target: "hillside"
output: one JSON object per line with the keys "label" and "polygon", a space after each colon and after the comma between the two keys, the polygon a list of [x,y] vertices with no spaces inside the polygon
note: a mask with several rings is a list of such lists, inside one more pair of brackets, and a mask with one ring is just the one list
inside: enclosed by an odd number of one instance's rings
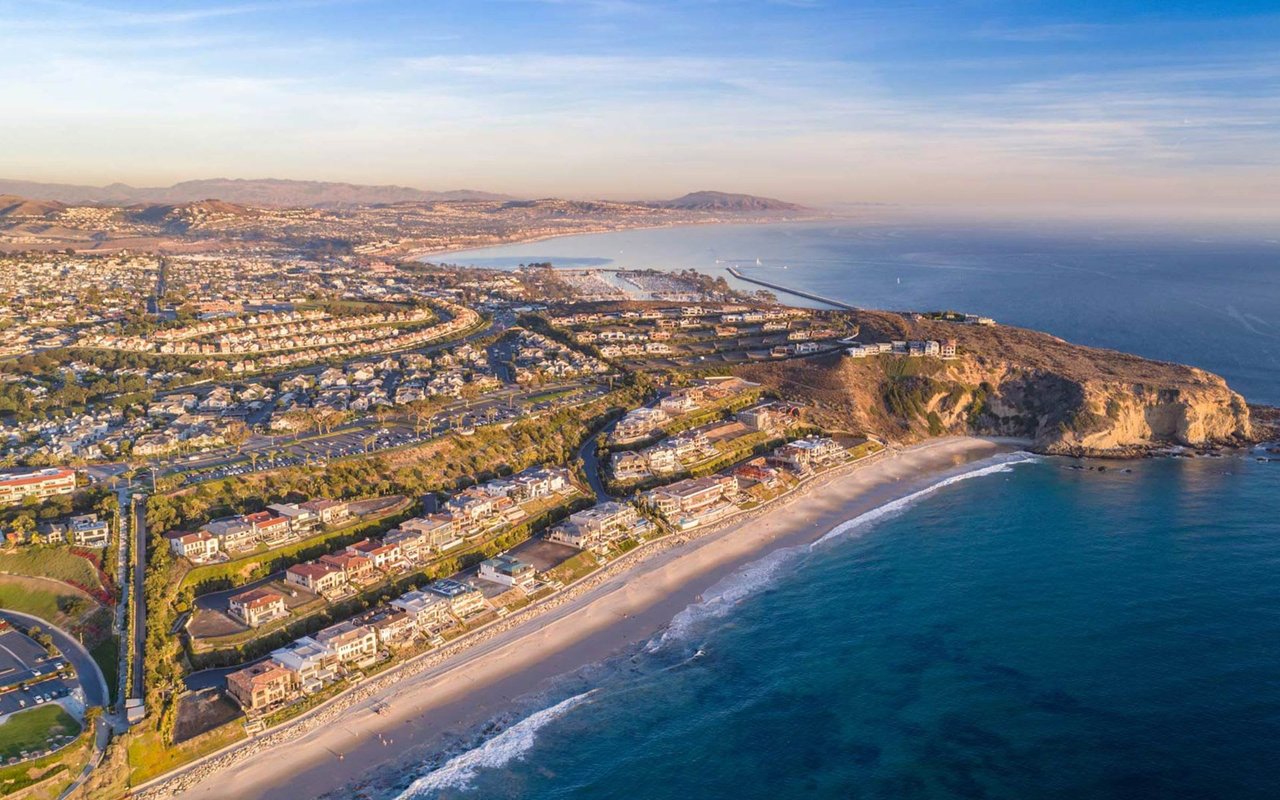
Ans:
{"label": "hillside", "polygon": [[103,187],[8,180],[0,180],[0,193],[66,203],[100,203],[122,205],[145,204],[183,204],[214,198],[231,203],[253,206],[324,208],[391,203],[490,200],[509,199],[503,195],[468,190],[446,191],[427,191],[403,186],[387,185],[378,186],[331,182],[270,179],[217,179],[185,181],[168,187],[133,187],[119,182]]}
{"label": "hillside", "polygon": [[218,200],[204,200],[196,202],[172,205],[152,204],[132,206],[127,209],[127,215],[131,221],[143,224],[158,226],[162,232],[180,234],[208,224],[257,217],[257,212],[241,205]]}
{"label": "hillside", "polygon": [[0,194],[0,218],[45,218],[54,216],[66,208],[64,204],[54,201],[31,200],[27,198],[13,195]]}
{"label": "hillside", "polygon": [[743,376],[764,382],[811,404],[819,422],[905,442],[948,433],[979,433],[1033,438],[1037,449],[1048,453],[1130,455],[1169,445],[1204,447],[1239,444],[1254,440],[1248,407],[1222,378],[1196,368],[1144,359],[1120,352],[1074,345],[1047,334],[1008,326],[984,327],[911,319],[883,312],[860,312],[861,340],[924,339],[956,339],[960,357],[955,360],[877,356],[861,359],[842,357],[792,361],[743,368]]}
{"label": "hillside", "polygon": [[804,208],[796,204],[775,199],[744,194],[736,194],[705,190],[690,193],[672,200],[653,201],[642,203],[651,207],[683,210],[749,212],[800,211]]}

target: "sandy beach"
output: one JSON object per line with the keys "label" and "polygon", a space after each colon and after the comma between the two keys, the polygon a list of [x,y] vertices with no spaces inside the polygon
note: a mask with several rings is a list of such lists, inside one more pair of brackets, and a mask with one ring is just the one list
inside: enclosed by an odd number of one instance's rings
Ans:
{"label": "sandy beach", "polygon": [[[845,521],[971,469],[972,462],[1018,449],[1016,442],[951,437],[908,448],[860,468],[816,479],[792,497],[712,531],[675,541],[661,540],[570,589],[530,617],[467,647],[456,655],[400,679],[336,713],[318,712],[304,734],[281,741],[274,734],[187,768],[147,788],[146,797],[227,798],[274,800],[317,796],[368,777],[370,772],[397,762],[406,753],[445,743],[511,710],[513,700],[546,688],[554,678],[626,651],[651,638],[716,582],[775,548],[811,543]],[[374,709],[385,703],[388,709],[379,715]]]}

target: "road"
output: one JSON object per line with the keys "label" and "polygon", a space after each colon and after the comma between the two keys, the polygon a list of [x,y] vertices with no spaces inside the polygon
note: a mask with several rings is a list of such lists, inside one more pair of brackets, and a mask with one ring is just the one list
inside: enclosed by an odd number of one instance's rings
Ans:
{"label": "road", "polygon": [[132,544],[133,562],[133,579],[131,585],[133,596],[133,639],[132,643],[133,677],[129,695],[130,699],[142,699],[145,695],[143,664],[144,660],[146,636],[145,617],[146,613],[144,587],[146,563],[145,495],[136,495],[132,502],[133,530]]}
{"label": "road", "polygon": [[[24,626],[38,625],[51,636],[55,644],[75,669],[86,700],[86,706],[107,706],[110,698],[105,676],[86,648],[73,636],[43,619],[11,610],[0,610],[0,616],[12,623],[20,624]],[[82,784],[101,761],[111,735],[111,725],[104,715],[97,720],[95,731],[95,751],[89,762],[71,785],[59,796],[59,800],[68,796]]]}
{"label": "road", "polygon": [[[583,463],[583,470],[590,487],[595,494],[597,504],[612,499],[604,487],[600,474],[600,468],[597,450],[597,436],[588,436],[579,448],[579,456]],[[616,421],[608,424],[603,430],[606,435],[615,425]]]}
{"label": "road", "polygon": [[130,593],[128,556],[131,551],[126,545],[125,535],[129,529],[127,523],[130,499],[130,487],[128,483],[121,483],[117,489],[116,527],[118,544],[117,548],[116,583],[120,590],[120,596],[116,608],[114,622],[114,630],[119,643],[118,684],[116,688],[117,703],[128,694],[126,684],[128,673],[128,665],[131,651],[125,642]]}
{"label": "road", "polygon": [[[456,400],[436,411],[429,420],[416,421],[402,413],[388,417],[382,424],[370,415],[322,435],[255,436],[237,452],[226,448],[181,460],[159,461],[152,468],[158,477],[197,470],[210,472],[188,480],[215,479],[225,476],[217,472],[220,468],[239,464],[250,470],[249,453],[257,454],[257,466],[264,469],[352,455],[366,454],[413,444],[444,434],[452,428],[455,420],[468,418],[478,425],[501,421],[514,421],[523,418],[519,404],[537,396],[577,388],[583,389],[582,395],[573,399],[575,403],[603,395],[608,391],[603,384],[567,382],[533,388],[505,387],[476,400]],[[549,410],[554,402],[534,404],[530,410],[535,412]],[[389,435],[377,437],[374,431],[388,429]],[[277,464],[274,456],[278,453],[283,461]]]}
{"label": "road", "polygon": [[35,625],[49,633],[57,647],[74,667],[85,694],[87,706],[107,706],[109,699],[109,694],[103,673],[86,648],[73,636],[49,622],[40,618],[8,609],[2,609],[0,616],[13,624],[28,627]]}

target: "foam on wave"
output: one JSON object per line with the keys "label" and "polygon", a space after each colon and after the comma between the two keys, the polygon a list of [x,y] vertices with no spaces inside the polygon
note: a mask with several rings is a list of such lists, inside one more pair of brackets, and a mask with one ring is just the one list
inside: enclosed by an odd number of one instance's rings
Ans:
{"label": "foam on wave", "polygon": [[415,780],[396,800],[424,800],[447,788],[467,789],[481,769],[502,767],[522,757],[533,747],[537,732],[586,700],[594,692],[590,691],[569,698],[555,705],[532,714],[479,746],[455,756],[438,768]]}
{"label": "foam on wave", "polygon": [[997,461],[946,478],[908,495],[892,501],[857,516],[838,525],[808,547],[812,550],[827,542],[845,535],[849,532],[900,513],[920,499],[941,489],[963,481],[987,475],[1008,472],[1017,464],[1039,460],[1035,455],[1022,451],[994,457]]}
{"label": "foam on wave", "polygon": [[969,479],[1011,471],[1015,465],[1039,460],[1031,453],[1019,451],[976,462],[973,469],[943,479],[911,494],[885,504],[841,523],[810,545],[778,549],[747,565],[716,584],[697,601],[678,613],[662,634],[649,642],[645,652],[656,652],[668,643],[687,639],[697,624],[704,620],[725,616],[739,603],[774,581],[787,562],[837,538],[901,512],[918,500],[941,489]]}

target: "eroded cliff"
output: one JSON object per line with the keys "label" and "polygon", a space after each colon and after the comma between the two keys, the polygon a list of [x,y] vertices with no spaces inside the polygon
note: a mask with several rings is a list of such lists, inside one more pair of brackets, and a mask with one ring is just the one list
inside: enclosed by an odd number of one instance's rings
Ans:
{"label": "eroded cliff", "polygon": [[1127,455],[1171,445],[1202,447],[1239,445],[1254,440],[1248,405],[1222,378],[1193,367],[1144,359],[1125,353],[1070,344],[1047,334],[1007,326],[981,327],[917,319],[881,312],[860,312],[861,340],[929,339],[957,341],[959,357],[953,360],[880,355],[861,359],[833,356],[744,367],[741,374],[776,387],[785,395],[807,399],[816,421],[836,428],[879,435],[896,441],[913,441],[933,435],[973,433],[1028,437],[1045,453]]}

